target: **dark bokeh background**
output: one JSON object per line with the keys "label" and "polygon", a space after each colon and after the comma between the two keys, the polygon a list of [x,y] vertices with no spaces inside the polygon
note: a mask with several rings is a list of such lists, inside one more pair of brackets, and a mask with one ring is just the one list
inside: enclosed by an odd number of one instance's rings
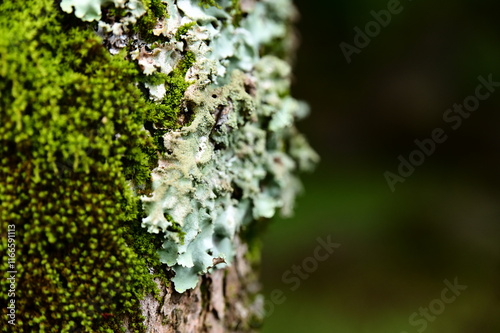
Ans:
{"label": "dark bokeh background", "polygon": [[[301,16],[298,26],[302,40],[295,69],[294,96],[309,102],[313,111],[308,119],[299,124],[323,159],[315,173],[304,177],[305,195],[299,199],[294,219],[275,219],[265,234],[262,274],[269,313],[263,332],[372,332],[379,333],[422,332],[423,326],[409,324],[409,316],[441,296],[445,279],[455,280],[469,287],[426,326],[425,332],[500,333],[500,157],[500,88],[454,131],[442,119],[444,111],[474,94],[479,74],[500,82],[500,19],[497,1],[482,0],[402,1],[403,12],[393,16],[391,21],[348,65],[339,45],[342,41],[353,45],[355,25],[363,30],[366,23],[374,19],[369,11],[386,9],[388,1],[328,1],[296,0]],[[428,138],[436,127],[443,128],[448,137],[405,182],[396,184],[393,194],[384,177],[385,170],[397,173],[399,154],[407,157],[416,147],[413,140]],[[313,255],[319,237],[330,236],[340,247],[294,290],[281,276],[294,265]],[[270,302],[272,289],[281,289],[286,299],[281,305]]]}

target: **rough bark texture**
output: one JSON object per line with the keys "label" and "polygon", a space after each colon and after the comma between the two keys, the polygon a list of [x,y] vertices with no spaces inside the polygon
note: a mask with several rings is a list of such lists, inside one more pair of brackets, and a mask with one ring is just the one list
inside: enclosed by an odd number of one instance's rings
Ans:
{"label": "rough bark texture", "polygon": [[180,293],[176,292],[172,285],[165,286],[157,279],[155,280],[160,291],[160,302],[152,295],[148,295],[141,303],[141,310],[145,319],[145,325],[150,333],[198,332],[212,332],[216,333],[229,332],[254,332],[260,327],[263,315],[262,298],[258,293],[260,286],[256,272],[257,267],[252,267],[246,258],[247,246],[238,242],[238,252],[233,264],[225,269],[214,270],[211,274],[201,277],[199,285],[195,289]]}

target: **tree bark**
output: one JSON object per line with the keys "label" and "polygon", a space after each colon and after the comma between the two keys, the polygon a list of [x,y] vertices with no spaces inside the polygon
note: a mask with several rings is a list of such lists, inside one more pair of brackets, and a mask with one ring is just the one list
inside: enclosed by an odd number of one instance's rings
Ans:
{"label": "tree bark", "polygon": [[256,265],[252,266],[246,257],[247,251],[246,244],[238,242],[238,251],[234,263],[226,269],[215,270],[210,274],[200,277],[200,282],[196,288],[179,294],[171,285],[166,286],[156,279],[160,293],[160,302],[152,295],[148,295],[141,302],[141,309],[148,332],[155,333],[186,332],[256,332],[260,328],[263,318],[263,298],[258,294],[260,290]]}

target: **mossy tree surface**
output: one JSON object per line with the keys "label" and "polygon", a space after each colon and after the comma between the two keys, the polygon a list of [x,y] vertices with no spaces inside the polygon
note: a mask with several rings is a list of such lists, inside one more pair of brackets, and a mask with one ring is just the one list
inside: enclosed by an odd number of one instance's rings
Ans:
{"label": "mossy tree surface", "polygon": [[[137,221],[138,203],[126,181],[142,184],[148,179],[150,161],[142,149],[150,141],[141,130],[145,103],[139,90],[133,85],[137,72],[132,64],[119,57],[111,57],[99,38],[89,29],[61,13],[52,1],[21,2],[8,0],[2,4],[0,22],[0,115],[2,124],[0,132],[1,170],[0,194],[2,217],[2,238],[6,233],[7,224],[16,225],[17,293],[15,332],[113,331],[113,319],[104,314],[135,313],[145,292],[154,288],[145,263],[124,240],[124,229],[130,221]],[[2,260],[2,272],[7,271],[6,262]]]}
{"label": "mossy tree surface", "polygon": [[[262,314],[255,269],[258,263],[256,229],[279,208],[289,210],[298,186],[291,174],[296,169],[305,169],[317,158],[291,123],[302,108],[289,95],[287,64],[276,57],[264,57],[258,52],[289,54],[285,42],[274,39],[242,56],[223,48],[224,37],[217,37],[221,46],[208,56],[194,47],[212,42],[196,39],[211,25],[220,29],[229,25],[231,35],[240,24],[253,25],[245,17],[247,10],[237,1],[206,1],[184,0],[178,10],[174,2],[128,0],[126,8],[103,7],[101,22],[84,23],[101,16],[95,6],[77,18],[61,10],[58,2],[43,0],[23,3],[15,0],[6,0],[0,4],[0,177],[1,249],[4,254],[10,243],[4,242],[8,227],[15,228],[15,264],[2,260],[1,271],[16,270],[15,325],[2,325],[4,331],[29,332],[68,332],[173,331],[251,331],[258,327]],[[184,159],[190,168],[182,181],[204,190],[213,172],[239,175],[239,168],[246,170],[258,186],[249,191],[240,178],[208,191],[207,201],[214,206],[213,223],[208,219],[208,208],[195,201],[193,192],[184,193],[184,199],[194,197],[189,213],[207,219],[196,234],[190,234],[189,218],[165,207],[160,214],[165,223],[163,229],[151,223],[155,204],[161,204],[163,189],[169,189],[169,173],[158,166],[174,165],[173,173],[183,170]],[[194,265],[186,266],[183,245],[205,243],[210,237],[221,249],[202,248],[203,261],[193,256]],[[115,48],[116,36],[101,27],[123,21],[130,25],[120,37],[124,42]],[[234,265],[204,276],[219,254]],[[190,150],[180,151],[180,146],[203,151],[202,162],[187,160]],[[185,14],[174,29],[158,32],[166,20],[181,16]],[[258,90],[255,86],[258,79],[279,87]],[[230,213],[245,221],[230,228],[224,224],[235,219]],[[181,295],[173,289],[172,280],[177,284],[176,289],[189,290]],[[208,13],[213,13],[221,22],[210,21]],[[172,66],[167,72],[158,58]],[[7,308],[2,306],[2,316],[7,319]],[[198,168],[203,176],[194,176],[193,170]],[[2,303],[12,298],[2,293]],[[163,52],[172,58],[157,57]]]}

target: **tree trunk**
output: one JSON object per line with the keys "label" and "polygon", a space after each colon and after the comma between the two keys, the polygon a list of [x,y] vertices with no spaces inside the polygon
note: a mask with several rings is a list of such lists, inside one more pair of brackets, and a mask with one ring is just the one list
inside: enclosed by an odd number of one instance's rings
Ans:
{"label": "tree trunk", "polygon": [[7,255],[1,266],[8,278],[4,284],[2,315],[9,320],[3,327],[16,332],[250,332],[259,329],[264,315],[258,279],[260,229],[277,212],[290,215],[300,184],[296,173],[313,168],[318,158],[293,123],[307,114],[307,106],[290,96],[290,64],[296,44],[292,23],[296,14],[290,0],[117,0],[63,1],[41,0],[25,3],[14,0],[6,0],[0,4],[0,143],[1,163],[0,170],[1,248]]}
{"label": "tree trunk", "polygon": [[152,295],[148,295],[141,303],[141,310],[146,320],[145,324],[148,332],[255,332],[261,326],[263,317],[263,298],[257,295],[260,289],[255,266],[251,266],[245,256],[247,249],[246,244],[237,244],[238,251],[233,265],[223,270],[216,270],[212,273],[201,277],[199,285],[194,289],[179,294],[172,286],[166,286],[157,280],[160,291],[160,300],[155,299]]}

